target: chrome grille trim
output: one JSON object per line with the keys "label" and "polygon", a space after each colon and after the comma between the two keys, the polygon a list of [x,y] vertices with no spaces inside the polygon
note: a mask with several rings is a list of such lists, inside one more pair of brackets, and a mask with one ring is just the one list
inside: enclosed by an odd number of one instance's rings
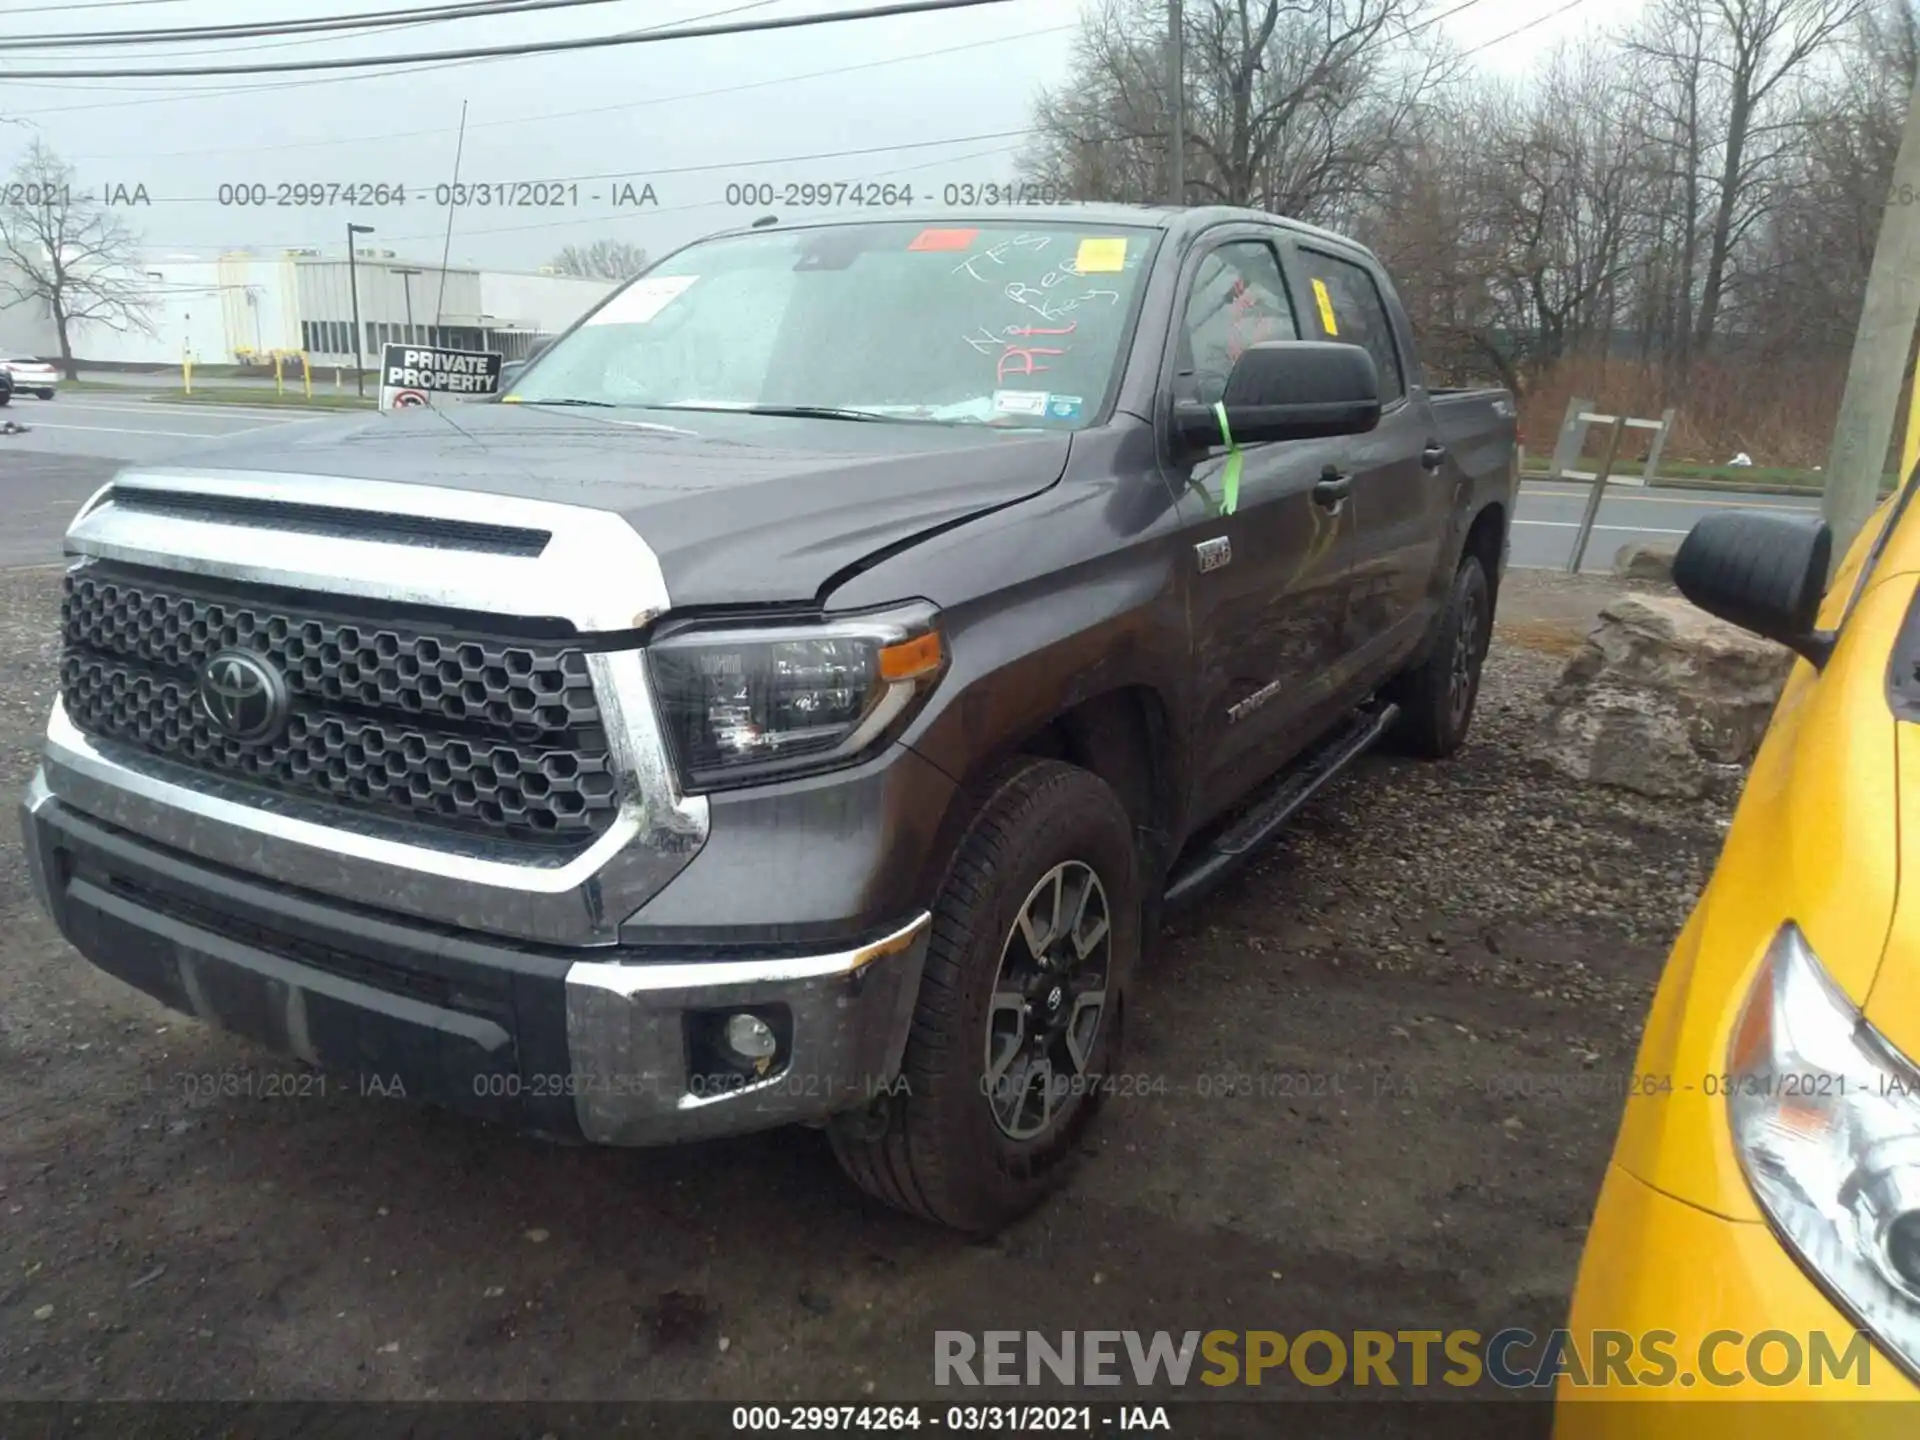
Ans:
{"label": "chrome grille trim", "polygon": [[[582,633],[629,630],[645,624],[666,608],[666,586],[656,555],[623,519],[591,508],[407,483],[251,471],[205,472],[173,467],[147,467],[126,471],[90,499],[67,532],[68,553],[340,596],[354,596],[412,606],[567,621]],[[400,541],[259,529],[201,516],[114,505],[113,492],[121,489],[298,504],[304,502],[416,519],[501,524],[547,531],[552,538],[538,556],[445,548],[429,551]]]}
{"label": "chrome grille trim", "polygon": [[[581,851],[563,851],[431,828],[405,817],[344,812],[338,807],[240,786],[80,732],[57,700],[47,729],[45,783],[57,801],[189,856],[312,892],[464,929],[552,945],[614,945],[619,925],[677,875],[705,843],[710,818],[706,797],[682,795],[658,724],[643,654],[630,649],[588,653],[588,666],[613,762],[619,806],[608,828]],[[669,600],[657,558],[623,517],[588,508],[407,484],[244,473],[139,470],[122,476],[90,499],[67,533],[70,556],[114,559],[147,568],[411,606],[529,619],[562,619],[582,633],[633,629],[668,609]],[[114,486],[324,503],[331,507],[545,529],[554,537],[538,557],[422,549],[368,538],[287,533],[114,505]]]}
{"label": "chrome grille trim", "polygon": [[[336,597],[298,596],[88,558],[69,570],[64,588],[61,694],[69,719],[85,732],[213,773],[337,805],[415,818],[421,826],[470,829],[521,842],[583,845],[610,822],[617,805],[607,743],[586,654],[574,642],[483,636],[417,619],[374,619],[338,614]],[[200,670],[214,654],[237,648],[262,656],[286,678],[294,707],[285,731],[271,741],[247,745],[217,734],[195,699]]]}

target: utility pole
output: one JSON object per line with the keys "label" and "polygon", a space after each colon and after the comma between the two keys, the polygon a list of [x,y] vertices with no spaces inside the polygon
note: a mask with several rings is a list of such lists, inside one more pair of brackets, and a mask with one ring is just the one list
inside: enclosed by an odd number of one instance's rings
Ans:
{"label": "utility pole", "polygon": [[402,277],[405,290],[407,325],[407,335],[409,343],[415,343],[413,309],[411,299],[411,278],[424,272],[414,268],[398,268],[389,271]]}
{"label": "utility pole", "polygon": [[1185,140],[1184,109],[1182,0],[1168,0],[1168,30],[1166,50],[1166,74],[1169,114],[1169,205],[1182,208],[1185,202],[1184,156]]}
{"label": "utility pole", "polygon": [[1920,80],[1917,76],[1886,207],[1874,254],[1826,474],[1822,511],[1834,534],[1832,566],[1837,567],[1878,503],[1880,481],[1887,458],[1901,390],[1920,315]]}
{"label": "utility pole", "polygon": [[357,294],[356,234],[373,234],[373,227],[349,222],[347,226],[349,271],[357,394],[364,398],[363,340]]}

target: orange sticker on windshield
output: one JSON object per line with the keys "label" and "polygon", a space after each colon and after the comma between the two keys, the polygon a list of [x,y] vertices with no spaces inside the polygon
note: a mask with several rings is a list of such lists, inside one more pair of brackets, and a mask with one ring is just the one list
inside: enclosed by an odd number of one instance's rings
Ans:
{"label": "orange sticker on windshield", "polygon": [[1124,269],[1127,241],[1124,237],[1089,237],[1081,241],[1076,255],[1075,268],[1079,274],[1118,273]]}
{"label": "orange sticker on windshield", "polygon": [[958,251],[968,249],[980,233],[977,228],[929,228],[920,232],[907,248],[911,251]]}

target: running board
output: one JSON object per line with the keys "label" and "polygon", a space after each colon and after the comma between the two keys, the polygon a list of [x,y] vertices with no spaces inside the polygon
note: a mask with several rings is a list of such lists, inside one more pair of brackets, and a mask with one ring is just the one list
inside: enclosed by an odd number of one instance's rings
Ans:
{"label": "running board", "polygon": [[1272,839],[1294,814],[1335,776],[1377,744],[1398,718],[1399,707],[1391,703],[1361,710],[1272,781],[1269,790],[1219,836],[1176,866],[1163,895],[1167,911],[1189,904],[1223,880],[1254,851]]}

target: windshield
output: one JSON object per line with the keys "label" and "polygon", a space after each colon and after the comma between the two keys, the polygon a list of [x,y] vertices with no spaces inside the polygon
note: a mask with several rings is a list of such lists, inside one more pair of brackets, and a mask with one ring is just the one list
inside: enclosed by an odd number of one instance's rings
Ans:
{"label": "windshield", "polygon": [[995,223],[943,226],[890,222],[827,226],[724,237],[689,246],[628,285],[546,353],[506,398],[525,403],[572,403],[631,407],[825,410],[900,420],[1078,428],[1100,412],[1116,372],[1155,232],[1137,228]]}

